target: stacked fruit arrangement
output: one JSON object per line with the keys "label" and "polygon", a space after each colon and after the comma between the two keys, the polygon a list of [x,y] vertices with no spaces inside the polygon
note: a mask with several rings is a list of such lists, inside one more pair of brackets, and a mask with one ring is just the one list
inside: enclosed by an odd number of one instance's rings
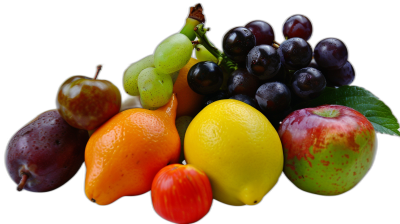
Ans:
{"label": "stacked fruit arrangement", "polygon": [[[74,176],[84,161],[86,166],[85,192],[88,199],[100,205],[110,204],[122,197],[142,194],[150,190],[154,209],[162,217],[175,223],[189,223],[198,221],[207,214],[214,199],[230,205],[256,205],[274,186],[283,170],[290,181],[302,190],[321,195],[337,195],[352,189],[366,174],[372,165],[376,151],[376,131],[399,135],[399,125],[387,106],[365,89],[350,85],[356,75],[348,60],[348,51],[343,42],[335,38],[328,38],[319,42],[313,51],[307,40],[312,36],[312,23],[304,15],[294,15],[284,23],[283,32],[286,39],[280,44],[275,41],[274,31],[268,23],[258,20],[228,31],[222,40],[223,52],[216,48],[207,37],[202,6],[192,7],[183,30],[168,37],[157,46],[154,53],[130,65],[123,74],[123,84],[126,94],[140,98],[141,108],[121,108],[121,92],[111,82],[97,79],[102,66],[97,67],[96,77],[72,76],[60,86],[56,99],[57,110],[46,111],[18,131],[9,142],[6,153],[7,169],[11,177],[18,185],[17,189],[38,192],[51,191],[61,186]],[[386,119],[372,121],[372,115],[379,114]],[[197,58],[191,58],[194,49]]]}

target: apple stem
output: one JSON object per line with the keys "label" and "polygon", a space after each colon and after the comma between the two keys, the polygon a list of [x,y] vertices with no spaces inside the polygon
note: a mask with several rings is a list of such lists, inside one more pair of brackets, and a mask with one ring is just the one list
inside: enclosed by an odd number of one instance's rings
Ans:
{"label": "apple stem", "polygon": [[96,80],[98,75],[99,75],[100,70],[102,69],[102,65],[98,65],[97,68],[96,74],[95,75],[94,80]]}
{"label": "apple stem", "polygon": [[17,190],[20,191],[24,188],[24,184],[25,185],[28,178],[29,177],[28,174],[24,173],[22,173],[22,178],[18,186],[17,185]]}

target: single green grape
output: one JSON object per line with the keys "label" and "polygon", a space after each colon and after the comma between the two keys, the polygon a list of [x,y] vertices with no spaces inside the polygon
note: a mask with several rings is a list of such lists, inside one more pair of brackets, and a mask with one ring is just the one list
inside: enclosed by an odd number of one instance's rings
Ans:
{"label": "single green grape", "polygon": [[219,63],[218,62],[217,58],[208,51],[203,45],[197,43],[195,51],[196,58],[200,61],[211,61],[215,63]]}
{"label": "single green grape", "polygon": [[140,98],[140,103],[142,107],[142,108],[150,110],[155,110],[159,108],[160,107],[151,107],[147,105],[146,104],[146,103],[142,101],[142,98]]}
{"label": "single green grape", "polygon": [[177,118],[175,122],[178,133],[180,138],[181,144],[181,152],[179,162],[181,163],[184,159],[185,161],[184,152],[184,139],[186,131],[193,118],[189,116],[182,116],[178,118]]}
{"label": "single green grape", "polygon": [[139,96],[138,81],[138,77],[141,71],[145,69],[150,67],[154,67],[154,55],[150,55],[136,62],[131,64],[125,71],[123,77],[123,85],[125,92],[132,96]]}
{"label": "single green grape", "polygon": [[185,66],[191,58],[193,47],[192,43],[186,35],[178,33],[169,37],[160,43],[157,47],[154,54],[154,64],[156,69],[159,74],[170,74],[179,70]]}
{"label": "single green grape", "polygon": [[158,74],[154,67],[144,69],[139,75],[138,78],[138,85],[142,106],[154,109],[154,108],[158,108],[166,104],[170,99],[172,95],[173,89],[173,84],[171,76],[168,74]]}

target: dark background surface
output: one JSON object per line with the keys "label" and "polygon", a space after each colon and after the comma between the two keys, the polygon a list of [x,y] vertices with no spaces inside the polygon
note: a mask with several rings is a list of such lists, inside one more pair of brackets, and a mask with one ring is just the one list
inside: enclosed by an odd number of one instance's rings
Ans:
{"label": "dark background surface", "polygon": [[[135,5],[114,5],[100,4],[84,7],[78,4],[54,3],[50,5],[30,4],[10,5],[2,8],[2,89],[2,121],[1,149],[5,149],[8,140],[15,131],[41,112],[55,108],[55,95],[60,84],[71,75],[81,74],[92,76],[98,63],[105,65],[100,78],[110,80],[122,90],[122,73],[129,64],[151,53],[159,42],[182,27],[189,7],[197,3],[188,1],[183,3],[169,2],[158,4],[148,1]],[[289,3],[250,1],[238,4],[216,5],[207,1],[202,1],[207,19],[206,26],[212,28],[209,37],[220,49],[222,35],[231,27],[241,25],[253,19],[264,19],[274,26],[277,41],[282,42],[281,26],[284,20],[295,12],[308,15],[314,25],[314,35],[310,41],[312,45],[324,37],[338,37],[346,43],[349,49],[350,59],[357,71],[356,85],[362,86],[373,92],[390,106],[396,116],[400,118],[399,93],[395,60],[386,53],[392,45],[383,42],[383,36],[391,36],[392,14],[386,10],[382,16],[367,12],[380,10],[375,6],[366,6],[365,11],[357,7],[352,8],[338,3],[322,6],[302,2],[298,5]],[[276,187],[256,207],[230,207],[215,201],[210,212],[200,223],[209,223],[224,220],[228,222],[240,220],[248,222],[269,222],[273,220],[286,223],[299,221],[320,222],[331,220],[344,221],[361,221],[377,218],[382,221],[394,218],[398,210],[396,205],[400,198],[398,194],[399,152],[400,138],[378,135],[378,152],[374,166],[365,179],[353,190],[341,196],[329,198],[311,195],[298,190],[282,176]],[[73,179],[61,188],[49,193],[35,194],[27,192],[17,193],[4,167],[0,170],[3,210],[2,214],[18,211],[18,219],[47,222],[62,221],[88,221],[93,222],[109,218],[117,223],[122,220],[133,222],[143,220],[166,223],[153,212],[149,193],[137,197],[123,198],[109,206],[102,207],[92,204],[83,194],[84,166]],[[50,219],[51,215],[59,220]]]}

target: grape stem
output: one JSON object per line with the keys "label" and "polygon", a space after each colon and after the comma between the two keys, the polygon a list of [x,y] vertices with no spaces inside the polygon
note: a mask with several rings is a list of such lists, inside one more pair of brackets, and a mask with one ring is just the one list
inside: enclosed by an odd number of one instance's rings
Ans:
{"label": "grape stem", "polygon": [[218,65],[224,70],[230,74],[238,68],[238,66],[235,62],[230,59],[222,52],[211,43],[208,39],[206,35],[206,32],[210,30],[209,28],[204,28],[204,24],[198,24],[194,29],[194,31],[198,39],[199,40],[193,44],[202,44],[213,56],[217,58],[218,62]]}
{"label": "grape stem", "polygon": [[23,191],[21,190],[23,189],[25,184],[26,184],[27,178],[28,180],[29,175],[25,173],[22,173],[22,177],[20,182],[18,186],[17,185],[17,190],[19,191]]}
{"label": "grape stem", "polygon": [[98,76],[101,69],[102,69],[102,65],[98,65],[97,68],[96,74],[95,75],[94,80],[96,80]]}
{"label": "grape stem", "polygon": [[192,42],[196,37],[196,35],[195,35],[193,30],[197,25],[201,23],[205,23],[205,18],[202,12],[203,10],[201,4],[198,4],[193,7],[190,7],[189,15],[188,16],[186,20],[186,22],[180,33],[186,35]]}
{"label": "grape stem", "polygon": [[278,49],[280,46],[280,44],[274,40],[272,44],[272,46],[276,49]]}
{"label": "grape stem", "polygon": [[274,40],[273,43],[277,45],[278,46],[280,46],[280,44]]}

